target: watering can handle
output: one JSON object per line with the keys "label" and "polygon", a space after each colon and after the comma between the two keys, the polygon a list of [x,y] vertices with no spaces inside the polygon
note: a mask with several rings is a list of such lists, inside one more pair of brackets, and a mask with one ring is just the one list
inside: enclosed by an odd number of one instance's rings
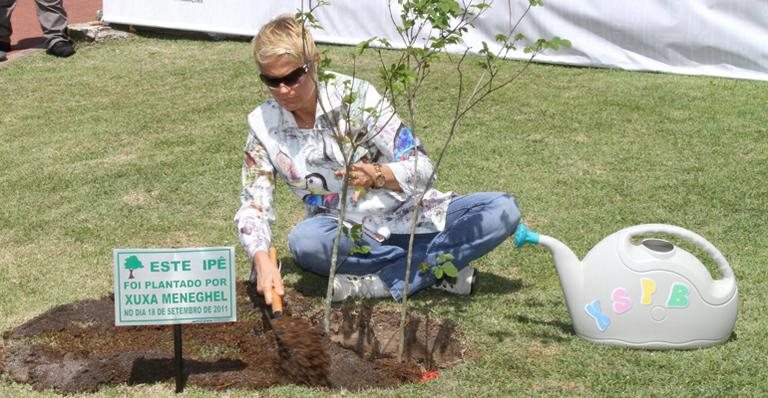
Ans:
{"label": "watering can handle", "polygon": [[658,233],[663,233],[679,237],[693,243],[701,249],[707,252],[717,265],[724,279],[734,279],[734,275],[732,269],[727,261],[720,251],[712,244],[700,235],[681,227],[665,224],[642,224],[630,228],[625,238],[628,244],[631,238],[638,235]]}

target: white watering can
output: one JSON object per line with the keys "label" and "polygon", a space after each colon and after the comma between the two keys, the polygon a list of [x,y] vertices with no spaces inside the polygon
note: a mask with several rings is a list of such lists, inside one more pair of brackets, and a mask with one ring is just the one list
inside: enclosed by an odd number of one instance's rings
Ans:
{"label": "white watering can", "polygon": [[[702,237],[681,227],[661,224],[638,225],[621,230],[605,238],[589,251],[583,261],[579,261],[571,249],[557,239],[531,231],[521,223],[515,234],[516,248],[528,244],[538,244],[547,248],[552,254],[568,309],[577,335],[591,342],[651,349],[688,349],[708,346],[723,342],[730,337],[736,321],[738,306],[738,291],[733,271],[719,250]],[[633,244],[633,237],[650,234],[666,234],[682,238],[708,253],[717,265],[723,278],[714,281],[704,265],[695,256],[665,240],[649,238]]]}

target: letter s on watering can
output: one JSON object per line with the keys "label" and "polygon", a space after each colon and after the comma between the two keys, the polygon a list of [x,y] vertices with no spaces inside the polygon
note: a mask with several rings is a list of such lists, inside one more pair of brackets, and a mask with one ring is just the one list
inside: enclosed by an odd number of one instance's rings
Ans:
{"label": "letter s on watering can", "polygon": [[[528,244],[538,244],[547,248],[552,254],[568,309],[577,335],[592,342],[650,349],[688,349],[708,346],[723,342],[729,338],[735,325],[738,308],[738,291],[733,271],[719,250],[702,237],[681,227],[662,224],[643,224],[623,229],[605,238],[589,251],[583,261],[579,261],[570,248],[557,239],[528,230],[525,225],[520,224],[515,235],[516,247]],[[666,234],[685,239],[706,252],[718,266],[722,279],[714,280],[703,263],[690,253],[663,239],[648,238],[633,244],[633,237],[650,234]]]}

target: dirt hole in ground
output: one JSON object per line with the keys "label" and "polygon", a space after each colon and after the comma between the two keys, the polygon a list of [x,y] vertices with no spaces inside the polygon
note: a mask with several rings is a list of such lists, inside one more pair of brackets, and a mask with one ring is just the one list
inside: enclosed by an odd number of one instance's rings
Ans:
{"label": "dirt hole in ground", "polygon": [[[94,392],[104,386],[164,383],[175,384],[173,326],[114,326],[114,300],[111,295],[98,300],[85,300],[56,307],[3,334],[4,345],[0,349],[0,371],[21,383],[27,383],[38,389],[53,388],[62,393]],[[329,388],[356,391],[372,388],[386,388],[430,378],[438,370],[453,366],[464,359],[466,352],[455,325],[412,314],[406,328],[405,362],[396,360],[399,341],[398,332],[400,313],[395,310],[374,308],[373,302],[356,302],[333,309],[331,335],[322,337],[330,358]],[[182,325],[184,385],[195,385],[216,390],[232,388],[259,388],[292,383],[280,369],[280,359],[274,334],[253,294],[248,294],[247,284],[240,282],[237,287],[238,322],[228,323]],[[285,307],[290,316],[304,319],[320,331],[322,322],[322,310],[311,310],[313,299],[289,290]]]}

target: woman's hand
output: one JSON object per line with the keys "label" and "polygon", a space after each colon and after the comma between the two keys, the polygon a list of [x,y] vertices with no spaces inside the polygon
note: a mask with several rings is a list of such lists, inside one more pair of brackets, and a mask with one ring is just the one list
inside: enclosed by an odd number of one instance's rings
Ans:
{"label": "woman's hand", "polygon": [[[373,188],[377,177],[377,173],[376,166],[379,166],[381,172],[384,178],[384,184],[379,188],[386,189],[402,193],[402,189],[390,168],[385,164],[377,165],[364,161],[350,165],[350,172],[348,178],[348,183],[354,187],[368,189]],[[337,177],[341,177],[345,176],[345,169],[340,169],[334,172]]]}
{"label": "woman's hand", "polygon": [[270,259],[268,253],[264,251],[257,251],[253,258],[253,266],[256,272],[256,288],[258,293],[263,295],[267,305],[271,305],[273,300],[272,295],[273,291],[280,296],[285,296],[284,287],[282,278],[280,272],[277,267],[277,264]]}
{"label": "woman's hand", "polygon": [[[367,188],[372,187],[375,177],[375,170],[372,164],[365,162],[358,162],[350,165],[350,173],[348,177],[348,183],[354,187]],[[338,177],[342,177],[346,175],[344,168],[335,171],[335,175]]]}

